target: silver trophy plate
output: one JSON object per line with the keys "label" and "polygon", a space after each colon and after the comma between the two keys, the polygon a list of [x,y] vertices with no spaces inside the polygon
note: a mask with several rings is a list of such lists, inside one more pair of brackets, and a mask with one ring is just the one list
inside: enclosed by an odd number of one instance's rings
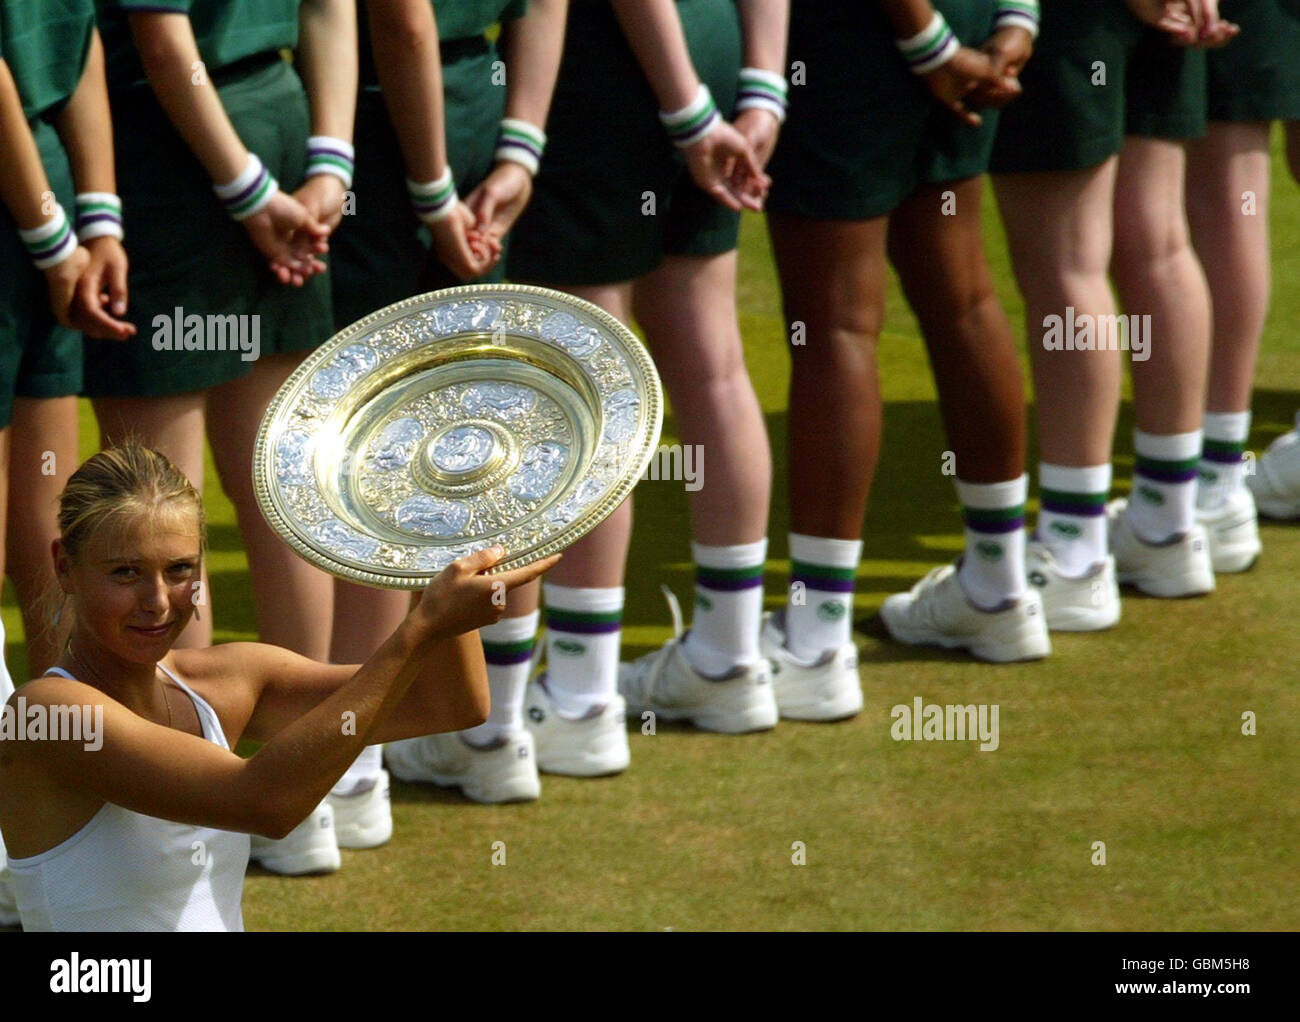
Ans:
{"label": "silver trophy plate", "polygon": [[497,543],[507,551],[494,573],[545,558],[585,535],[621,504],[645,470],[659,441],[663,403],[660,382],[647,351],[631,331],[597,306],[557,291],[516,285],[472,285],[421,295],[387,307],[349,326],[314,351],[291,375],[268,406],[256,440],[253,470],[256,495],[269,524],[303,557],[339,577],[385,588],[420,589],[453,560]]}

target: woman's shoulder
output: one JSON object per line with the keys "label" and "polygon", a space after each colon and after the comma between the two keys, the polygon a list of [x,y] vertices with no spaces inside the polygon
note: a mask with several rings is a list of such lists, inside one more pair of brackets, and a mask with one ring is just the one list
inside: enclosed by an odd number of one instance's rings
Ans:
{"label": "woman's shoulder", "polygon": [[269,652],[277,648],[254,642],[232,642],[201,648],[173,649],[159,664],[211,705],[217,713],[229,736],[231,724],[237,724],[236,734],[241,730],[259,696],[263,682],[261,666]]}

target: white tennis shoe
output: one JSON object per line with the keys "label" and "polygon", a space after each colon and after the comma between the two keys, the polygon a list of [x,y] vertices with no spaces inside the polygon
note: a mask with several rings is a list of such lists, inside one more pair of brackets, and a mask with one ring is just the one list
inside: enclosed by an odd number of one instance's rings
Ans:
{"label": "white tennis shoe", "polygon": [[534,738],[537,767],[542,772],[578,777],[607,776],[625,771],[631,761],[625,721],[625,700],[614,694],[607,703],[594,707],[584,716],[574,719],[560,714],[546,686],[545,673],[529,682],[525,692],[524,711],[525,725]]}
{"label": "white tennis shoe", "polygon": [[1259,514],[1272,519],[1287,520],[1300,519],[1300,412],[1296,414],[1296,427],[1274,440],[1257,462],[1255,474],[1246,477],[1247,484],[1253,495]]}
{"label": "white tennis shoe", "polygon": [[863,697],[858,671],[857,648],[851,640],[837,649],[828,649],[816,661],[809,663],[796,658],[786,646],[784,610],[764,616],[760,636],[761,653],[772,664],[772,682],[780,716],[787,719],[824,722],[842,720],[856,715],[863,708]]}
{"label": "white tennis shoe", "polygon": [[468,744],[458,732],[432,735],[385,744],[384,760],[394,775],[406,782],[430,783],[444,787],[457,787],[472,801],[488,804],[537,800],[541,791],[532,733],[524,730],[483,747]]}
{"label": "white tennis shoe", "polygon": [[273,873],[292,876],[333,873],[341,867],[341,857],[335,831],[334,811],[328,801],[322,801],[314,811],[284,838],[276,840],[255,835],[251,836],[251,859]]}
{"label": "white tennis shoe", "polygon": [[1063,574],[1049,546],[1038,540],[1030,540],[1027,545],[1026,564],[1028,582],[1041,594],[1044,614],[1049,631],[1097,631],[1107,629],[1117,624],[1121,616],[1121,603],[1113,556],[1108,555],[1079,577],[1068,577]]}
{"label": "white tennis shoe", "polygon": [[381,846],[391,839],[393,828],[390,797],[390,779],[387,771],[381,770],[371,786],[362,791],[346,795],[329,794],[326,800],[334,810],[336,838],[340,848],[355,849],[368,849]]}
{"label": "white tennis shoe", "polygon": [[1242,488],[1233,492],[1227,500],[1218,507],[1206,510],[1196,509],[1196,521],[1205,531],[1209,547],[1212,568],[1215,574],[1245,572],[1254,565],[1262,550],[1258,529],[1256,504],[1250,490]]}
{"label": "white tennis shoe", "polygon": [[880,614],[887,630],[896,641],[911,645],[927,645],[965,649],[978,659],[994,662],[1008,662],[1040,659],[1050,654],[1051,646],[1040,594],[1033,588],[1007,607],[989,611],[982,610],[970,602],[959,582],[956,564],[948,564],[932,570],[906,593],[896,593],[887,598],[881,608]]}
{"label": "white tennis shoe", "polygon": [[1133,532],[1125,513],[1127,501],[1122,498],[1107,504],[1110,547],[1115,560],[1117,579],[1122,584],[1131,584],[1148,595],[1165,598],[1178,598],[1208,594],[1215,589],[1215,581],[1205,529],[1196,523],[1187,532],[1159,544],[1146,543]]}
{"label": "white tennis shoe", "polygon": [[671,639],[660,648],[633,662],[620,664],[618,687],[626,701],[628,718],[640,718],[643,713],[650,712],[667,721],[685,720],[704,730],[733,734],[767,730],[776,726],[779,715],[771,681],[771,666],[765,658],[751,665],[739,665],[723,676],[712,678],[701,674],[691,665],[684,652],[685,634]]}

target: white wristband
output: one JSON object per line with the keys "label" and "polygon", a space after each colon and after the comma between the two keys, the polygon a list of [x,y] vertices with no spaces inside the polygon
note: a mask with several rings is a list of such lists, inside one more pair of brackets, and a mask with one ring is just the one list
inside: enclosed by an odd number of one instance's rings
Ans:
{"label": "white wristband", "polygon": [[435,181],[424,183],[413,182],[408,178],[406,182],[411,203],[418,218],[426,224],[433,224],[449,216],[456,209],[458,198],[451,169],[449,165],[443,174]]}
{"label": "white wristband", "polygon": [[344,190],[352,188],[355,161],[355,150],[351,144],[343,140],[327,136],[311,136],[308,140],[308,154],[304,178],[325,174],[337,177],[343,184]]}
{"label": "white wristband", "polygon": [[745,67],[740,72],[735,110],[739,112],[748,109],[762,109],[771,112],[780,122],[784,122],[786,116],[788,87],[786,80],[782,75],[762,69]]}
{"label": "white wristband", "polygon": [[701,83],[692,102],[677,111],[659,113],[660,120],[674,146],[678,148],[689,148],[708,134],[720,123],[721,118],[707,85]]}
{"label": "white wristband", "polygon": [[960,44],[942,14],[936,10],[931,20],[925,29],[908,39],[896,41],[896,45],[907,61],[911,70],[918,75],[928,74],[942,66],[954,57],[960,48]]}
{"label": "white wristband", "polygon": [[78,247],[77,237],[69,224],[63,207],[56,202],[54,212],[50,220],[38,227],[26,230],[20,229],[18,233],[37,269],[44,270],[60,264],[72,255]]}
{"label": "white wristband", "polygon": [[257,213],[267,205],[279,190],[278,184],[255,153],[250,152],[245,170],[233,180],[223,185],[214,185],[214,191],[221,200],[230,216],[240,222]]}
{"label": "white wristband", "polygon": [[113,237],[122,241],[124,236],[121,199],[115,194],[109,193],[87,192],[77,194],[75,202],[75,222],[77,237],[83,243],[98,237]]}
{"label": "white wristband", "polygon": [[509,161],[518,163],[535,176],[538,171],[547,140],[546,134],[538,127],[528,122],[512,118],[506,118],[501,121],[497,145],[494,155],[494,161]]}

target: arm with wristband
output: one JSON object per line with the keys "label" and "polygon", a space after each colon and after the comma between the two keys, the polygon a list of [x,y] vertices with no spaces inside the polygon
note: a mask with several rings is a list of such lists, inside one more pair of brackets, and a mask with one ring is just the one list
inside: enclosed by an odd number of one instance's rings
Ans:
{"label": "arm with wristband", "polygon": [[122,208],[116,193],[112,132],[102,45],[98,32],[93,30],[87,60],[76,90],[56,116],[53,122],[67,153],[76,189],[75,229],[78,240],[90,253],[89,265],[77,284],[72,312],[74,320],[87,335],[101,339],[126,340],[136,334],[134,325],[121,319],[127,311],[127,256],[122,245],[123,231]]}
{"label": "arm with wristband", "polygon": [[720,115],[708,87],[700,81],[690,57],[682,26],[673,0],[611,0],[611,7],[659,103],[661,123],[673,145],[682,151],[694,182],[714,200],[733,210],[760,210],[771,181],[759,167],[750,143]]}
{"label": "arm with wristband", "polygon": [[358,72],[356,5],[352,0],[304,0],[299,11],[300,40],[295,59],[309,102],[312,135],[309,139],[304,181],[293,194],[316,220],[333,232],[342,222],[344,192],[351,189],[355,154],[351,143],[355,118]]}
{"label": "arm with wristband", "polygon": [[[992,59],[994,72],[999,76],[1019,79],[1020,73],[1032,54],[1034,43],[1038,36],[1040,19],[1039,0],[998,0],[993,33],[979,48]],[[981,87],[972,94],[972,99],[982,105],[999,106],[1016,97],[1000,87]]]}
{"label": "arm with wristband", "polygon": [[16,224],[21,239],[36,267],[45,275],[55,316],[64,326],[75,326],[70,311],[77,284],[89,263],[89,254],[79,245],[66,213],[55,199],[25,115],[15,81],[6,62],[0,56],[0,197]]}
{"label": "arm with wristband", "polygon": [[326,269],[317,256],[327,250],[327,229],[316,221],[299,201],[280,190],[277,182],[255,154],[248,151],[236,132],[209,77],[193,70],[202,60],[188,14],[178,12],[136,11],[127,8],[128,20],[139,56],[156,98],[175,128],[214,182],[213,189],[229,214],[243,225],[255,247],[266,257],[273,273],[282,284],[301,285],[307,278]]}
{"label": "arm with wristband", "polygon": [[788,86],[784,75],[790,0],[737,0],[744,48],[744,65],[740,71],[734,122],[736,129],[750,142],[760,167],[765,167],[774,152],[780,129],[786,115]]}
{"label": "arm with wristband", "polygon": [[455,275],[468,281],[490,270],[500,254],[500,244],[476,230],[474,215],[458,196],[446,150],[444,101],[439,39],[432,5],[426,0],[369,0],[367,8],[375,65],[384,99],[403,156],[409,196],[414,214],[430,228],[435,256]]}
{"label": "arm with wristband", "polygon": [[568,0],[531,0],[526,15],[502,24],[500,44],[508,71],[505,117],[501,123],[492,171],[465,200],[475,214],[478,230],[500,239],[509,231],[529,201],[532,191],[532,180],[538,170],[546,142],[544,129],[557,79],[563,46]]}
{"label": "arm with wristband", "polygon": [[991,106],[1005,103],[1020,93],[1019,83],[1013,76],[998,73],[990,56],[986,53],[961,45],[943,15],[935,9],[929,0],[878,0],[897,37],[896,45],[911,70],[920,77],[935,99],[969,125],[978,126],[983,120],[964,102],[973,95]]}

